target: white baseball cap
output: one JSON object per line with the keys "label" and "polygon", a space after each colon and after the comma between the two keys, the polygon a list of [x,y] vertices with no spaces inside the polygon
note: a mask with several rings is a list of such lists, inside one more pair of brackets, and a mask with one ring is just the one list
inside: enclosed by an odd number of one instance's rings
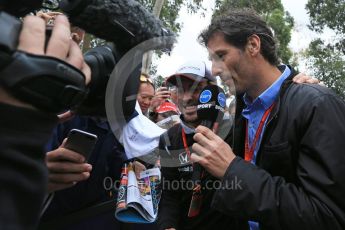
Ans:
{"label": "white baseball cap", "polygon": [[176,78],[179,77],[185,77],[190,79],[194,81],[203,81],[208,80],[216,83],[216,79],[211,75],[211,72],[207,67],[206,63],[203,61],[193,60],[195,61],[190,61],[185,63],[179,67],[175,74],[174,74],[170,76],[166,79],[166,82],[171,84],[176,85]]}

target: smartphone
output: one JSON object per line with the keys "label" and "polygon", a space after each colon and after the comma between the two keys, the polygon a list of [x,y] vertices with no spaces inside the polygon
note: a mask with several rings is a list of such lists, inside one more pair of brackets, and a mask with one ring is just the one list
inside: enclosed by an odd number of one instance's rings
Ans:
{"label": "smartphone", "polygon": [[86,160],[87,162],[93,149],[97,141],[97,136],[94,134],[90,133],[77,129],[71,129],[69,133],[64,147],[68,149],[76,152],[84,156]]}

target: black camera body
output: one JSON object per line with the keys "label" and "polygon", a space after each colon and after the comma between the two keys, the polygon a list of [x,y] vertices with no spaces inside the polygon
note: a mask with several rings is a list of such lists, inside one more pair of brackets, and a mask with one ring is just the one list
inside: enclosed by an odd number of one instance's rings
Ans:
{"label": "black camera body", "polygon": [[104,117],[106,115],[105,108],[105,93],[108,81],[118,59],[116,58],[117,54],[113,46],[108,44],[109,45],[104,45],[88,50],[84,55],[84,60],[89,66],[91,70],[91,78],[92,80],[89,86],[89,92],[88,96],[81,105],[78,109],[77,113],[84,115],[100,116]]}
{"label": "black camera body", "polygon": [[8,64],[11,60],[11,54],[15,51],[18,44],[19,34],[21,30],[22,25],[20,21],[16,18],[4,12],[0,12],[0,30],[2,35],[0,37],[0,69]]}
{"label": "black camera body", "polygon": [[2,34],[0,38],[0,83],[2,87],[8,90],[13,96],[38,108],[48,112],[57,113],[67,109],[72,109],[77,108],[86,97],[88,90],[85,85],[85,76],[80,70],[69,64],[59,59],[51,57],[31,54],[21,51],[16,50],[22,25],[20,20],[0,10],[0,30]]}
{"label": "black camera body", "polygon": [[[112,42],[114,46],[113,51],[116,63],[127,53],[132,53],[132,48],[136,47],[136,58],[140,59],[145,52],[149,51],[152,47],[146,46],[144,42],[154,40],[155,45],[154,49],[160,49],[166,51],[170,51],[175,41],[174,35],[171,31],[164,28],[160,20],[158,19],[138,2],[134,0],[73,0],[60,0],[60,7],[68,16],[72,24],[84,29],[85,31],[105,40]],[[116,82],[125,82],[123,87],[114,86],[118,89],[118,96],[122,98],[122,106],[118,105],[118,110],[121,110],[126,120],[132,116],[135,108],[136,98],[132,96],[137,94],[140,85],[139,76],[140,78],[141,63],[137,67],[134,61],[132,67],[123,67],[132,71],[126,71],[125,76],[121,76],[121,70],[113,77],[120,80]],[[100,95],[105,95],[105,88],[99,88],[97,95],[101,99]],[[88,100],[94,100],[94,96],[91,96],[94,89],[91,88]],[[85,58],[88,64],[90,60],[87,56],[93,53],[86,53]],[[104,99],[102,104],[104,108],[97,110],[105,112]],[[106,59],[106,52],[101,54],[99,51],[96,51]],[[103,77],[98,77],[99,80],[109,80]],[[98,69],[108,69],[98,65]],[[91,87],[94,80],[94,75],[92,78]],[[92,72],[97,68],[92,67]],[[98,86],[105,85],[97,83]]]}
{"label": "black camera body", "polygon": [[2,9],[10,14],[15,16],[17,17],[21,17],[42,7],[42,4],[43,0],[14,0],[16,1],[10,0],[2,0],[0,4],[0,9]]}
{"label": "black camera body", "polygon": [[[162,23],[154,15],[149,12],[139,3],[134,0],[110,0],[106,1],[102,0],[49,0],[60,2],[60,7],[68,16],[72,24],[81,28],[88,32],[108,41],[112,42],[115,46],[106,46],[99,48],[95,48],[87,52],[84,56],[86,62],[91,67],[92,77],[87,98],[86,89],[77,84],[69,88],[68,92],[75,88],[74,97],[69,101],[64,97],[64,102],[55,108],[50,107],[45,104],[44,108],[50,110],[58,111],[65,107],[64,109],[79,108],[77,112],[87,115],[105,115],[105,97],[106,87],[111,73],[119,59],[124,55],[132,48],[149,39],[160,37],[173,37],[174,34],[170,31],[163,28]],[[0,17],[0,27],[1,31],[7,31],[7,36],[1,36],[0,41],[0,70],[10,63],[16,50],[21,24],[12,22],[13,27]],[[5,3],[0,5],[6,11],[16,16],[23,16],[24,14],[37,9],[41,6],[43,0],[5,0]],[[135,67],[135,71],[126,80],[126,85],[122,97],[125,98],[136,94],[139,86],[140,67]],[[122,104],[130,105],[131,109],[125,109],[128,116],[134,111],[135,101],[129,102],[124,100]],[[160,48],[170,51],[172,46],[175,41],[170,39],[167,43],[163,44]],[[54,100],[46,100],[52,104],[58,102],[61,95],[66,95],[60,92]],[[77,104],[75,98],[86,98],[85,102]],[[4,74],[0,72],[0,80],[4,78]],[[70,72],[78,73],[77,69],[73,69]],[[24,100],[31,97],[21,96]],[[149,50],[141,50],[142,54]],[[62,79],[61,76],[53,79]],[[54,73],[50,71],[50,76]],[[72,66],[66,66],[67,69]],[[74,82],[68,82],[73,85]]]}

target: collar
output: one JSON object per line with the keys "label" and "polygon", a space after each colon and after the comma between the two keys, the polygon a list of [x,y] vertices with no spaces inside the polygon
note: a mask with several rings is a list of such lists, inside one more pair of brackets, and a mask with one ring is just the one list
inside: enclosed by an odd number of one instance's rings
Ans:
{"label": "collar", "polygon": [[281,65],[283,66],[279,66],[279,68],[282,72],[282,75],[269,87],[257,98],[252,102],[250,101],[249,97],[245,94],[244,93],[243,99],[245,103],[247,108],[249,108],[253,106],[254,105],[261,104],[264,109],[267,110],[273,103],[276,99],[279,93],[280,88],[286,78],[288,78],[291,73],[291,71],[289,67],[285,65]]}

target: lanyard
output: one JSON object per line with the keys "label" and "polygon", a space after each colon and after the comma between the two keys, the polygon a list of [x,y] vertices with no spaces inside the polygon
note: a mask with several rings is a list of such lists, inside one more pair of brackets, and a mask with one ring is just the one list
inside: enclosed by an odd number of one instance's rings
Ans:
{"label": "lanyard", "polygon": [[247,161],[251,161],[253,157],[256,146],[259,139],[261,135],[263,127],[267,118],[272,110],[275,104],[274,102],[265,112],[262,117],[258,128],[255,134],[255,135],[251,148],[249,148],[248,128],[248,122],[246,119],[246,128],[245,145],[245,160]]}
{"label": "lanyard", "polygon": [[191,154],[189,149],[187,143],[186,135],[184,130],[182,127],[182,135],[183,145],[186,152],[189,158],[191,157]]}
{"label": "lanyard", "polygon": [[[201,206],[203,201],[203,196],[201,188],[201,184],[200,180],[204,177],[204,170],[201,168],[199,171],[198,180],[194,181],[195,184],[194,184],[190,206],[188,212],[188,217],[192,218],[193,217],[198,216],[201,210]],[[183,128],[182,129],[182,137],[184,148],[189,158],[190,158],[191,154],[187,144],[187,140],[185,132]],[[193,163],[193,174],[192,179],[193,179],[195,171],[194,171],[196,166]],[[200,164],[199,167],[201,167]]]}
{"label": "lanyard", "polygon": [[[183,128],[182,129],[182,138],[185,151],[187,154],[189,158],[190,160],[191,158],[191,154],[187,144],[187,140],[185,132]],[[204,171],[202,167],[201,174],[200,178],[203,178],[205,174],[204,175]],[[194,168],[194,164],[192,164],[193,166]]]}

